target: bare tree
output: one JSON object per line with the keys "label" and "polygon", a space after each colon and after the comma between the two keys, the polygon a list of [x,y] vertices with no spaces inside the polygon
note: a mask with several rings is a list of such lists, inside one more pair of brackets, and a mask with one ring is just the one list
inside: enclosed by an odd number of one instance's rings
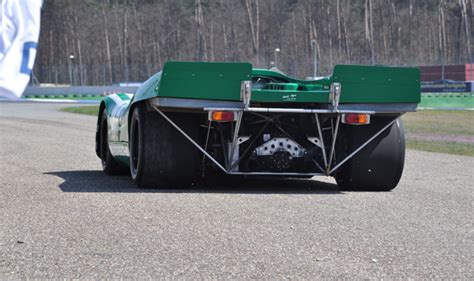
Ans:
{"label": "bare tree", "polygon": [[170,60],[248,61],[259,67],[268,65],[274,58],[274,48],[281,48],[278,68],[298,77],[304,77],[311,74],[313,66],[313,49],[310,41],[316,40],[315,48],[319,56],[318,64],[322,74],[329,74],[335,63],[419,65],[465,63],[472,62],[473,22],[474,7],[473,0],[366,0],[362,1],[342,0],[331,1],[327,0],[218,0],[170,0],[150,1],[128,0],[90,0],[84,1],[57,0],[45,1],[42,13],[42,28],[34,73],[41,82],[89,84],[108,84],[121,81],[142,81]]}

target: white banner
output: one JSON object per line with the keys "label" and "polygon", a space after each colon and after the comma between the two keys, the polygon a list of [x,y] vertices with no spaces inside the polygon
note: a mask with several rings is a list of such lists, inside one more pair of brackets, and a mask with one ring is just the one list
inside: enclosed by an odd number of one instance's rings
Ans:
{"label": "white banner", "polygon": [[0,97],[7,98],[20,98],[29,81],[31,72],[36,54],[38,40],[40,28],[40,13],[42,4],[42,0],[1,0],[0,13]]}

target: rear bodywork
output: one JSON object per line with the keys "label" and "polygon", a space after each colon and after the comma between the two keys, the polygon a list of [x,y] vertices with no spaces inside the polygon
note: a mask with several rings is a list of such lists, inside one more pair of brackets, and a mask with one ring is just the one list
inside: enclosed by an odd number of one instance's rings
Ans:
{"label": "rear bodywork", "polygon": [[[107,115],[109,147],[112,155],[124,165],[129,165],[129,122],[134,107],[140,104],[161,115],[203,153],[205,159],[200,170],[204,175],[206,169],[215,169],[228,174],[295,175],[332,175],[355,154],[358,150],[340,152],[342,144],[336,139],[345,137],[339,132],[342,114],[358,113],[391,118],[375,134],[380,134],[405,112],[415,111],[420,99],[420,74],[417,68],[347,65],[337,65],[330,76],[308,81],[291,78],[276,70],[256,69],[247,63],[168,62],[162,70],[142,84],[135,94],[115,94],[106,97],[100,105]],[[167,115],[171,112],[183,112],[196,115],[199,119],[202,132],[198,138],[190,136]],[[208,118],[210,112],[233,112],[235,118],[232,122],[224,123],[214,122]],[[281,143],[299,152],[292,152],[288,149],[270,150],[272,141]],[[281,152],[285,152],[285,160],[281,160]],[[213,131],[216,135],[216,140],[212,142]],[[359,147],[367,145],[363,139]],[[281,165],[274,165],[282,161]]]}

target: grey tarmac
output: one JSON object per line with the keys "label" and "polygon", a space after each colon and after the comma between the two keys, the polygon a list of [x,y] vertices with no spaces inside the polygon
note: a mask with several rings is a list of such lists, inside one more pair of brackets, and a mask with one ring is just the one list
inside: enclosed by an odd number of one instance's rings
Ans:
{"label": "grey tarmac", "polygon": [[355,278],[388,279],[411,278],[474,279],[474,222],[473,218],[474,186],[474,158],[408,150],[404,175],[398,187],[392,192],[340,192],[331,178],[314,178],[310,180],[250,180],[238,183],[231,180],[210,185],[199,184],[188,190],[164,189],[138,189],[128,176],[114,177],[104,175],[94,151],[95,117],[58,112],[63,105],[54,104],[0,103],[0,279],[19,278],[125,278],[212,279]]}

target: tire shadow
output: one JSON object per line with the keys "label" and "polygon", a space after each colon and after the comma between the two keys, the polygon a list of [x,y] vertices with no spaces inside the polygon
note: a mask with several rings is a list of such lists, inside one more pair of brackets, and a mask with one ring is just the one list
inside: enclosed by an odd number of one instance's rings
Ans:
{"label": "tire shadow", "polygon": [[93,170],[82,170],[78,171],[67,171],[49,172],[44,174],[60,177],[65,181],[58,186],[64,192],[96,192],[100,193],[104,192],[125,193],[202,193],[269,194],[343,194],[335,184],[323,182],[311,179],[300,179],[286,178],[282,179],[274,178],[255,178],[243,179],[230,177],[211,182],[207,182],[199,181],[189,188],[183,189],[170,188],[150,189],[145,189],[137,187],[132,180],[130,176],[110,176],[105,174],[101,171]]}

